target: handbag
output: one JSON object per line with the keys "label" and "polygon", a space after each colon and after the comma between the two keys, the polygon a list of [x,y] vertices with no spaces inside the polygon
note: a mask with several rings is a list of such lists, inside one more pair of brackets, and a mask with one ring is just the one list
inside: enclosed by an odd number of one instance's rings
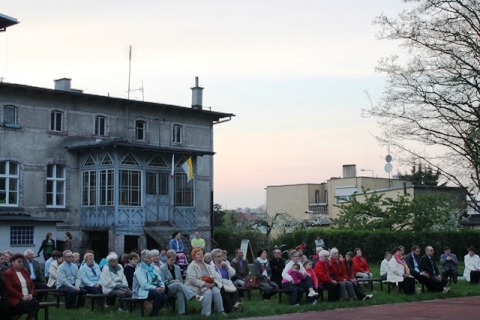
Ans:
{"label": "handbag", "polygon": [[244,278],[244,285],[245,287],[254,288],[258,288],[259,286],[258,282],[258,278],[256,277],[250,278],[246,277],[248,278]]}
{"label": "handbag", "polygon": [[236,292],[237,290],[237,289],[233,283],[230,279],[222,279],[222,281],[223,287],[226,292]]}
{"label": "handbag", "polygon": [[148,311],[152,311],[153,307],[153,305],[152,301],[150,301],[146,300],[145,302],[144,300],[144,309]]}

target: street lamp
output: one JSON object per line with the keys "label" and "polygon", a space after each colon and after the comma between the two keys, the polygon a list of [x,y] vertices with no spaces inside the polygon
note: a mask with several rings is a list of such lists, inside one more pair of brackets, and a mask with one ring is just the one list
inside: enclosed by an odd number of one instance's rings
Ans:
{"label": "street lamp", "polygon": [[372,177],[374,177],[374,170],[372,169],[361,169],[359,170],[363,172],[367,171],[371,171],[372,173]]}

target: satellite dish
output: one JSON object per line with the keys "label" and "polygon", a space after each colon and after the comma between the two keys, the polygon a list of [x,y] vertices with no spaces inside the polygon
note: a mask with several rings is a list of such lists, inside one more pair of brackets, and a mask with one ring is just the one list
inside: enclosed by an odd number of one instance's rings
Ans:
{"label": "satellite dish", "polygon": [[390,173],[393,169],[393,167],[391,163],[387,163],[384,168],[387,173]]}
{"label": "satellite dish", "polygon": [[387,155],[385,159],[387,163],[390,163],[393,159],[391,155]]}

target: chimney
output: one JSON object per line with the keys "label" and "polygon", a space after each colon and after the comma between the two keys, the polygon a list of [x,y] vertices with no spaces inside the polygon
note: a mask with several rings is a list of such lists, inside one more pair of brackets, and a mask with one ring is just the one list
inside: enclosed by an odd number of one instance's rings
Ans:
{"label": "chimney", "polygon": [[191,88],[192,90],[192,108],[200,110],[202,110],[203,88],[198,86],[200,85],[199,84],[198,77],[195,77],[195,87]]}
{"label": "chimney", "polygon": [[356,165],[354,164],[346,164],[348,165],[343,165],[343,178],[349,178],[356,177]]}
{"label": "chimney", "polygon": [[71,91],[71,79],[67,78],[63,78],[55,80],[54,79],[55,86],[54,84],[54,89],[56,90],[67,91]]}

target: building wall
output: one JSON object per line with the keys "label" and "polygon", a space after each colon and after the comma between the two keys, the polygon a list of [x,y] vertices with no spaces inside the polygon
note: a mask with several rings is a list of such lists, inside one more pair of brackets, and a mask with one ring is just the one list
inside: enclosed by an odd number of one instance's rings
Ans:
{"label": "building wall", "polygon": [[[0,125],[0,160],[17,161],[20,165],[20,201],[18,207],[0,207],[0,212],[20,212],[30,214],[34,217],[45,217],[63,220],[63,224],[58,225],[57,236],[63,238],[64,231],[70,231],[74,238],[74,246],[80,246],[85,236],[79,228],[79,213],[81,198],[80,153],[67,151],[66,146],[82,142],[90,141],[122,139],[151,146],[174,148],[178,150],[190,149],[209,152],[213,151],[213,132],[212,117],[204,113],[191,113],[191,108],[185,108],[186,113],[180,108],[172,109],[159,105],[130,101],[108,100],[108,98],[76,98],[69,93],[58,92],[34,93],[26,90],[22,92],[3,91],[0,95],[0,115],[3,121],[3,105],[15,105],[18,109],[18,128],[8,128]],[[213,156],[206,155],[196,157],[195,195],[197,218],[197,226],[191,227],[210,230],[211,195],[213,191]],[[48,163],[66,165],[66,208],[46,208],[46,171]],[[63,131],[53,133],[50,129],[52,111],[63,111]],[[95,117],[98,115],[107,117],[107,128],[105,137],[95,135]],[[142,120],[147,122],[145,141],[135,141],[135,120]],[[181,125],[183,129],[183,143],[177,144],[172,142],[173,125]],[[111,246],[117,248],[124,240],[110,238]]]}
{"label": "building wall", "polygon": [[309,208],[309,203],[313,203],[315,198],[315,190],[322,190],[321,184],[297,184],[295,185],[269,186],[267,188],[267,214],[271,216],[275,215],[277,213],[286,213],[297,219],[304,219],[311,218],[305,213]]}

